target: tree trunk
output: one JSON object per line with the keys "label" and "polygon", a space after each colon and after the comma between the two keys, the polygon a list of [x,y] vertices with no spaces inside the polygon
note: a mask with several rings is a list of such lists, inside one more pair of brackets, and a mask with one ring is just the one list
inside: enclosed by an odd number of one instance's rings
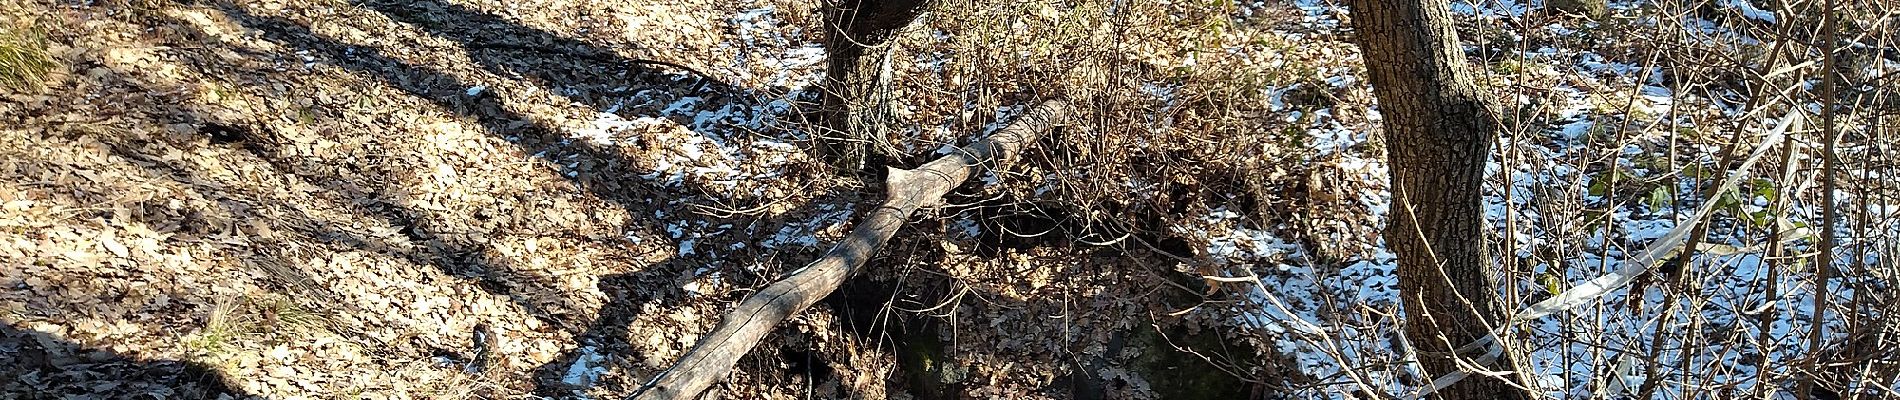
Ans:
{"label": "tree trunk", "polygon": [[[1491,328],[1507,323],[1497,295],[1495,270],[1489,267],[1483,236],[1481,189],[1484,166],[1500,126],[1496,108],[1471,78],[1444,0],[1354,0],[1351,4],[1357,43],[1362,51],[1383,118],[1394,206],[1384,239],[1397,256],[1400,291],[1407,314],[1406,335],[1425,371],[1433,376],[1460,370],[1455,359],[1474,360],[1485,350],[1453,355],[1453,347],[1485,337]],[[1436,392],[1444,399],[1524,399],[1526,394],[1498,378],[1473,377]],[[1512,358],[1506,351],[1490,370],[1515,370]]]}
{"label": "tree trunk", "polygon": [[875,158],[894,156],[896,151],[889,138],[892,115],[889,87],[891,76],[889,59],[891,43],[899,31],[921,15],[926,8],[928,0],[833,0],[825,10],[826,46],[829,56],[821,119],[827,129],[818,140],[820,150],[826,160],[839,169],[849,171],[880,164]]}

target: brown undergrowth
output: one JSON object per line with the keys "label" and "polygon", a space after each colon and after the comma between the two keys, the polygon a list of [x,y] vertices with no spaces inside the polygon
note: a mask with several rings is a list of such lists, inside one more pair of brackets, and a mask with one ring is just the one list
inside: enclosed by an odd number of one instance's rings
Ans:
{"label": "brown undergrowth", "polygon": [[[508,398],[626,394],[688,348],[730,303],[808,259],[848,226],[859,185],[825,172],[807,154],[797,116],[815,68],[787,54],[815,42],[814,2],[567,2],[316,0],[77,2],[34,0],[16,5],[45,33],[43,88],[7,85],[0,102],[0,317],[15,331],[0,350],[13,355],[14,336],[114,354],[113,361],[213,376],[230,384],[210,391],[269,398]],[[1193,276],[1212,273],[1194,230],[1217,208],[1244,214],[1247,226],[1299,236],[1317,226],[1356,232],[1371,228],[1348,213],[1307,213],[1368,184],[1303,151],[1306,121],[1285,116],[1364,103],[1364,91],[1325,82],[1348,71],[1311,68],[1349,54],[1335,37],[1296,44],[1270,30],[1310,30],[1288,22],[1293,10],[1209,4],[1178,13],[1144,2],[1113,10],[1111,2],[982,4],[950,2],[905,37],[898,56],[911,155],[923,160],[941,145],[970,138],[1034,99],[1063,96],[1088,102],[1088,118],[1035,146],[1027,164],[971,186],[905,231],[864,277],[760,346],[721,390],[733,397],[927,397],[936,392],[983,398],[1154,397],[1179,389],[1140,371],[1164,360],[1241,382],[1223,389],[1264,392],[1276,363],[1232,326],[1234,292]],[[80,380],[38,380],[0,392],[113,396],[125,393]],[[70,359],[28,372],[80,371]]]}

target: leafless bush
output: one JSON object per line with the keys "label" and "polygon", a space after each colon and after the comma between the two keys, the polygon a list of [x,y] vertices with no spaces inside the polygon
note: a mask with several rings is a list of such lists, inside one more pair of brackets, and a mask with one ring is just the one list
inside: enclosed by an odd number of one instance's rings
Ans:
{"label": "leafless bush", "polygon": [[981,131],[992,118],[1020,111],[1020,105],[1039,97],[1065,96],[1086,104],[1086,123],[1045,141],[1032,166],[1003,175],[1004,189],[979,196],[1016,199],[1010,211],[1061,220],[1065,235],[1088,242],[1135,244],[1163,237],[1170,222],[1214,208],[1228,207],[1269,216],[1272,185],[1299,170],[1285,161],[1297,155],[1297,136],[1266,112],[1270,87],[1319,78],[1297,65],[1275,65],[1248,57],[1256,52],[1229,51],[1236,45],[1282,45],[1241,24],[1263,23],[1236,18],[1234,5],[1219,2],[1183,4],[1099,1],[1067,2],[986,2],[948,1],[910,38],[911,83],[900,98],[912,99],[918,129],[911,143],[925,151],[956,140],[958,132]]}
{"label": "leafless bush", "polygon": [[[1890,397],[1899,372],[1891,291],[1900,273],[1890,254],[1897,250],[1894,123],[1900,120],[1900,91],[1894,90],[1896,15],[1876,1],[1787,1],[1717,1],[1616,2],[1602,15],[1565,14],[1509,2],[1465,1],[1460,32],[1487,72],[1480,76],[1508,105],[1509,138],[1500,142],[1488,197],[1493,202],[1498,262],[1507,273],[1506,305],[1522,308],[1608,271],[1708,202],[1717,210],[1676,260],[1656,268],[1631,288],[1586,306],[1513,329],[1503,336],[1536,375],[1518,380],[1547,396],[1583,398],[1795,394]],[[1039,98],[1066,96],[1086,106],[1086,123],[1045,140],[1024,166],[997,178],[1000,189],[966,194],[988,206],[1059,222],[1051,232],[1081,244],[1114,246],[1196,266],[1213,284],[1251,282],[1240,313],[1297,319],[1295,308],[1326,310],[1322,320],[1249,321],[1255,331],[1294,331],[1258,338],[1258,347],[1297,342],[1314,361],[1339,367],[1298,371],[1310,375],[1287,388],[1314,393],[1402,393],[1427,381],[1406,366],[1396,304],[1352,300],[1339,292],[1282,300],[1288,278],[1253,274],[1273,262],[1238,265],[1210,261],[1203,217],[1220,210],[1245,215],[1242,225],[1275,232],[1307,245],[1295,264],[1312,268],[1308,283],[1345,285],[1380,278],[1338,263],[1377,262],[1377,216],[1351,206],[1364,192],[1383,190],[1382,182],[1358,182],[1338,165],[1343,153],[1379,157],[1376,135],[1348,149],[1316,148],[1307,129],[1318,111],[1353,131],[1374,130],[1365,84],[1328,79],[1357,74],[1357,68],[1317,54],[1349,30],[1298,23],[1303,12],[1284,5],[1239,5],[1223,2],[946,2],[905,38],[897,58],[908,130],[899,146],[920,159]],[[1715,182],[1738,165],[1740,156],[1762,145],[1780,146],[1735,190],[1714,191]],[[1785,143],[1762,143],[1768,130],[1797,117]],[[1839,16],[1836,41],[1824,27],[1829,15]],[[1828,43],[1836,43],[1834,62],[1824,61]]]}
{"label": "leafless bush", "polygon": [[[1504,172],[1516,165],[1566,165],[1586,171],[1570,180],[1527,185],[1528,200],[1500,220],[1505,264],[1517,284],[1504,290],[1524,304],[1613,268],[1619,257],[1652,237],[1639,230],[1688,218],[1684,211],[1714,201],[1719,209],[1682,254],[1638,282],[1629,292],[1520,332],[1518,348],[1552,363],[1531,370],[1560,375],[1546,390],[1575,397],[1783,396],[1890,397],[1896,377],[1892,340],[1891,300],[1875,295],[1896,283],[1889,251],[1895,241],[1891,213],[1892,111],[1876,103],[1894,94],[1891,85],[1873,84],[1894,61],[1890,43],[1895,34],[1894,14],[1871,2],[1772,1],[1764,10],[1736,2],[1660,2],[1624,7],[1607,21],[1588,22],[1536,12],[1484,21],[1475,30],[1511,31],[1523,36],[1490,60],[1495,65],[1538,65],[1538,47],[1590,49],[1621,77],[1594,91],[1515,68],[1492,68],[1493,87],[1509,98],[1538,99],[1556,85],[1584,90],[1589,101],[1608,100],[1586,115],[1552,116],[1551,102],[1533,101],[1518,111],[1519,132],[1535,135],[1566,118],[1594,120],[1579,151],[1554,154],[1507,141],[1500,154]],[[1778,162],[1752,171],[1759,177],[1732,191],[1713,191],[1713,182],[1750,149],[1780,144]],[[1764,144],[1762,133],[1788,117],[1800,119],[1784,143]],[[1548,32],[1553,22],[1609,28],[1567,37]],[[1523,178],[1507,172],[1494,178],[1504,189],[1524,185]],[[1555,67],[1557,75],[1601,73]],[[1839,27],[1830,33],[1829,15],[1840,16]],[[1596,39],[1623,44],[1592,46]],[[1839,81],[1829,90],[1828,73]]]}

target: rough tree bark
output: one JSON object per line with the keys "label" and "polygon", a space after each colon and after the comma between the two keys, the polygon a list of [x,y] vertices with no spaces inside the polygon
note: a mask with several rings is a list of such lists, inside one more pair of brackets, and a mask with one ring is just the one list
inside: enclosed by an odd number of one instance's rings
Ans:
{"label": "rough tree bark", "polygon": [[[1453,27],[1445,0],[1352,0],[1351,6],[1356,42],[1360,46],[1383,117],[1394,207],[1384,238],[1397,257],[1400,291],[1407,314],[1406,335],[1424,369],[1431,377],[1461,369],[1457,360],[1478,359],[1486,349],[1453,355],[1453,347],[1485,337],[1493,327],[1508,323],[1497,295],[1495,270],[1489,267],[1483,236],[1481,189],[1484,166],[1500,126],[1497,108],[1473,81]],[[1500,378],[1465,379],[1436,393],[1448,399],[1524,399],[1527,395]],[[1515,364],[1507,353],[1489,368],[1511,370]]]}
{"label": "rough tree bark", "polygon": [[754,293],[725,315],[718,326],[701,338],[696,346],[632,398],[639,399],[693,399],[712,384],[723,379],[733,365],[787,318],[801,312],[832,292],[854,273],[887,241],[915,210],[940,202],[943,195],[976,174],[1011,162],[1027,144],[1032,143],[1046,131],[1070,118],[1071,106],[1064,100],[1051,100],[1040,105],[989,137],[912,170],[891,169],[887,177],[887,200],[857,224],[849,235],[819,259]]}
{"label": "rough tree bark", "polygon": [[832,0],[825,9],[827,69],[821,119],[828,131],[818,141],[823,156],[835,167],[848,171],[877,164],[876,159],[895,155],[896,151],[888,136],[892,117],[889,87],[891,77],[889,45],[903,27],[907,26],[927,9],[929,0]]}

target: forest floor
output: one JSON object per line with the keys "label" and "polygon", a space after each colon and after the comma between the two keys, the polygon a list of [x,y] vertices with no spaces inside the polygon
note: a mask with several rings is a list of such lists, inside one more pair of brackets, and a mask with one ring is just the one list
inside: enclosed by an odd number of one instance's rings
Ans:
{"label": "forest floor", "polygon": [[[0,88],[0,358],[23,361],[0,371],[0,397],[205,398],[616,398],[631,393],[695,343],[732,303],[821,253],[879,194],[816,161],[804,117],[824,65],[814,1],[278,0],[81,2],[28,0],[6,6],[7,23],[44,29],[56,67],[38,89]],[[1206,138],[1152,143],[1117,173],[1143,175],[1105,185],[1121,215],[1062,204],[1025,212],[1078,189],[1062,162],[1123,154],[1065,147],[1096,131],[1060,134],[1031,155],[1031,166],[964,187],[950,205],[922,213],[843,291],[794,319],[752,352],[718,390],[724,398],[1131,398],[1229,396],[1336,396],[1337,366],[1283,337],[1294,318],[1358,335],[1388,334],[1398,315],[1391,257],[1376,239],[1388,202],[1370,95],[1354,49],[1340,34],[1341,8],[1302,0],[1223,9],[1235,26],[1207,35],[1186,31],[1202,52],[1125,50],[1144,67],[1130,79],[1132,101],[1156,112],[1136,128]],[[1586,145],[1636,106],[1653,116],[1674,102],[1630,63],[1588,53],[1577,40],[1552,42],[1543,65],[1483,65],[1520,86],[1545,86],[1527,138],[1507,145],[1546,152],[1496,174],[1494,223],[1537,196],[1589,198],[1599,154],[1617,163],[1623,146]],[[909,162],[992,129],[1047,91],[992,87],[981,96],[943,91],[994,69],[957,69],[959,53],[917,44],[966,40],[952,16],[911,35],[903,60]],[[1666,231],[1674,205],[1630,203],[1594,249],[1620,248]],[[1059,234],[1075,212],[1080,220],[1140,219],[1121,241]],[[1617,139],[1647,153],[1678,144],[1652,129]],[[1535,274],[1588,279],[1590,271],[1528,268],[1518,288],[1540,289]],[[1203,276],[1261,276],[1261,288],[1198,278]],[[1571,182],[1568,194],[1537,192],[1522,183]],[[1358,348],[1372,359],[1395,361],[1388,343]],[[1544,256],[1529,240],[1513,248],[1526,260]],[[1235,85],[1229,67],[1263,78]],[[1261,309],[1273,292],[1289,302],[1283,308]],[[996,51],[1048,51],[1022,43]]]}

